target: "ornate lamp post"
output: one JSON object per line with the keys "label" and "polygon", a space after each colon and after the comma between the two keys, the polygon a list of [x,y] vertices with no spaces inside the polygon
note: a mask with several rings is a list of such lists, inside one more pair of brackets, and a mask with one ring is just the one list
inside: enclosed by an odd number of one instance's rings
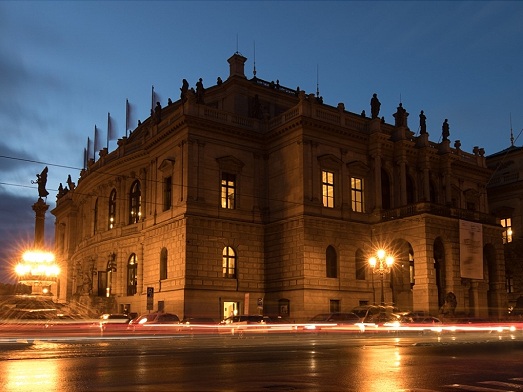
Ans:
{"label": "ornate lamp post", "polygon": [[386,250],[380,249],[376,252],[376,256],[370,257],[368,261],[374,273],[378,273],[380,275],[381,287],[381,305],[385,305],[384,296],[384,277],[385,273],[389,273],[393,264],[394,264],[394,260],[393,256],[387,254]]}
{"label": "ornate lamp post", "polygon": [[34,251],[28,251],[23,254],[21,262],[15,266],[15,271],[19,278],[19,282],[33,286],[41,286],[41,294],[48,294],[50,286],[55,283],[56,283],[61,270],[55,261],[55,257],[53,253],[36,250]]}

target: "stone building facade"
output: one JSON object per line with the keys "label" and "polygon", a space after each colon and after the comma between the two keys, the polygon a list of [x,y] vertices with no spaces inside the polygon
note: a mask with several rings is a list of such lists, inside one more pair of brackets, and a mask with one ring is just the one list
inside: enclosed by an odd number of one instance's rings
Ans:
{"label": "stone building facade", "polygon": [[506,287],[509,307],[518,307],[519,314],[523,314],[523,190],[522,186],[523,180],[523,148],[512,145],[510,147],[487,157],[487,165],[494,172],[488,184],[487,189],[491,211],[500,221],[503,228],[503,240],[505,255],[506,277]]}
{"label": "stone building facade", "polygon": [[[507,304],[501,226],[488,211],[486,186],[491,174],[481,149],[471,154],[461,150],[457,140],[452,148],[446,134],[442,143],[431,142],[425,129],[417,136],[408,128],[406,111],[400,103],[393,125],[378,116],[379,107],[373,106],[371,117],[347,111],[342,103],[334,107],[323,103],[323,98],[254,77],[248,80],[244,71],[246,58],[236,52],[229,60],[230,73],[226,80],[204,90],[201,84],[192,90],[184,80],[180,99],[156,110],[109,154],[102,149],[99,160],[91,160],[77,182],[59,194],[53,214],[56,218],[56,249],[67,275],[62,278],[66,300],[81,299],[85,304],[140,313],[156,309],[177,313],[180,317],[205,316],[221,319],[235,312],[277,315],[301,322],[321,312],[350,311],[353,307],[378,302],[382,283],[384,300],[402,309],[438,314],[450,292],[457,298],[455,311],[472,315],[498,317]],[[374,273],[367,260],[381,247],[396,258],[391,271],[382,275]],[[481,235],[461,241],[463,227],[473,227]]]}

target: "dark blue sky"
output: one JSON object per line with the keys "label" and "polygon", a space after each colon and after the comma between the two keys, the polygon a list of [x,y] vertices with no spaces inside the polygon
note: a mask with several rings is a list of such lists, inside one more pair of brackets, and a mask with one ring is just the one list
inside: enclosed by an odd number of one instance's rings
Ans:
{"label": "dark blue sky", "polygon": [[[511,122],[515,138],[523,127],[523,75],[521,68],[523,53],[523,3],[515,1],[404,1],[304,1],[204,1],[85,1],[5,1],[0,3],[0,186],[2,197],[0,227],[0,282],[10,270],[18,249],[33,241],[34,214],[30,207],[38,198],[37,186],[30,184],[45,166],[49,166],[48,185],[50,210],[54,208],[58,184],[65,183],[68,173],[76,183],[83,161],[83,151],[97,124],[104,139],[110,111],[119,137],[125,134],[125,101],[129,98],[136,119],[145,119],[149,115],[152,84],[164,105],[169,97],[177,101],[182,79],[187,79],[192,88],[201,76],[205,86],[214,85],[218,76],[225,80],[228,74],[227,59],[237,50],[247,58],[246,73],[251,78],[255,53],[257,76],[266,80],[279,80],[282,85],[316,94],[317,84],[326,104],[335,106],[342,101],[351,112],[370,111],[369,102],[373,93],[377,93],[382,104],[381,113],[389,123],[400,101],[410,114],[409,125],[412,131],[417,132],[419,110],[425,111],[430,139],[437,142],[440,138],[442,121],[449,118],[451,143],[460,138],[464,151],[472,152],[473,146],[484,147],[488,155],[509,147]],[[47,213],[47,235],[53,236],[53,216]],[[117,142],[111,141],[108,149],[113,150]]]}

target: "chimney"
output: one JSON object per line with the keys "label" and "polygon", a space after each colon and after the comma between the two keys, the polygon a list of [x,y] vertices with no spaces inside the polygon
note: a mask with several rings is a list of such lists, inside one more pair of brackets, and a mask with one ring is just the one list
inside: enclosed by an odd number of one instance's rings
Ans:
{"label": "chimney", "polygon": [[230,65],[230,73],[229,77],[235,76],[239,76],[245,78],[244,69],[244,65],[247,59],[247,58],[243,57],[239,52],[234,53],[228,60],[228,61]]}

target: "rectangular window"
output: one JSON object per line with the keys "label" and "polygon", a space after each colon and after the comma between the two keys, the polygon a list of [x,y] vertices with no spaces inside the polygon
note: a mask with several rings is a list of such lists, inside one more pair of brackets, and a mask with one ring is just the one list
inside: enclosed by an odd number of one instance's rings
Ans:
{"label": "rectangular window", "polygon": [[352,211],[357,212],[364,212],[364,194],[363,179],[354,177],[351,177],[351,189],[352,207]]}
{"label": "rectangular window", "polygon": [[323,207],[334,208],[334,173],[327,171],[322,171],[322,183]]}
{"label": "rectangular window", "polygon": [[164,177],[163,190],[163,210],[166,211],[170,209],[172,204],[172,177],[170,176],[165,178]]}
{"label": "rectangular window", "polygon": [[513,277],[511,273],[509,272],[507,272],[506,277],[506,289],[507,293],[514,293],[514,286]]}
{"label": "rectangular window", "polygon": [[330,300],[330,310],[328,310],[332,313],[336,312],[340,312],[341,308],[340,304],[340,300]]}
{"label": "rectangular window", "polygon": [[513,235],[511,225],[511,218],[503,218],[505,219],[501,219],[501,224],[504,229],[503,234],[502,232],[503,239],[503,243],[505,244],[511,242],[512,242],[512,237]]}
{"label": "rectangular window", "polygon": [[236,175],[224,172],[222,173],[221,188],[221,204],[222,208],[231,209],[235,209],[236,187]]}

